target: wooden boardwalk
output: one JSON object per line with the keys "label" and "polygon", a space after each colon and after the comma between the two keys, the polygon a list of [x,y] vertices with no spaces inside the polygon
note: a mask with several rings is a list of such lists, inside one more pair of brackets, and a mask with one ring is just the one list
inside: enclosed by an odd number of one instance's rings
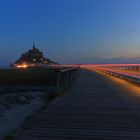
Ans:
{"label": "wooden boardwalk", "polygon": [[64,96],[57,98],[50,103],[47,109],[45,109],[42,113],[37,116],[35,116],[32,120],[25,128],[17,137],[17,140],[140,140],[140,97],[135,90],[131,89],[131,87],[124,87],[121,83],[113,81],[111,79],[87,70],[82,70],[81,74],[74,84]]}

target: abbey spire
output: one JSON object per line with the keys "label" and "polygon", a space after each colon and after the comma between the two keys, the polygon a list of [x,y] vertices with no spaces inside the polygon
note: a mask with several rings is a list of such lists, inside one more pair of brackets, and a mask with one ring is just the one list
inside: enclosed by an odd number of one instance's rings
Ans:
{"label": "abbey spire", "polygon": [[36,48],[35,45],[34,41],[33,44],[33,50]]}

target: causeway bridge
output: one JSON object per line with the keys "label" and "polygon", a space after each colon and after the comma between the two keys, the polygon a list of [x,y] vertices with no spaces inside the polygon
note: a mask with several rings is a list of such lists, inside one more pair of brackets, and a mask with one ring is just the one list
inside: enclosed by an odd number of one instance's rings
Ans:
{"label": "causeway bridge", "polygon": [[52,102],[49,103],[48,107],[38,114],[34,116],[31,120],[17,136],[15,140],[140,140],[140,88],[139,84],[140,78],[140,64],[106,64],[100,65],[80,65],[80,75],[74,80],[72,84],[67,90],[63,96],[55,98]]}

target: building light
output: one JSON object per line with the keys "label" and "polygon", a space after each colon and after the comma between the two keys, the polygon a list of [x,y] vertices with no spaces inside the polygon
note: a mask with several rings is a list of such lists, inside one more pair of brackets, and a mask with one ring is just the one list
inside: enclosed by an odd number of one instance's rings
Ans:
{"label": "building light", "polygon": [[27,68],[28,66],[28,65],[24,63],[22,64],[16,65],[17,68]]}

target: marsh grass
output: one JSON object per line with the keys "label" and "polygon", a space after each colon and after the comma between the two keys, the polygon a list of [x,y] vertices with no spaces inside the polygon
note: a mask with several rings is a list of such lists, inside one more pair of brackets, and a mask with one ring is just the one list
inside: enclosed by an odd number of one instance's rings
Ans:
{"label": "marsh grass", "polygon": [[54,85],[56,81],[57,77],[57,73],[55,68],[29,68],[25,69],[0,69],[0,85]]}

